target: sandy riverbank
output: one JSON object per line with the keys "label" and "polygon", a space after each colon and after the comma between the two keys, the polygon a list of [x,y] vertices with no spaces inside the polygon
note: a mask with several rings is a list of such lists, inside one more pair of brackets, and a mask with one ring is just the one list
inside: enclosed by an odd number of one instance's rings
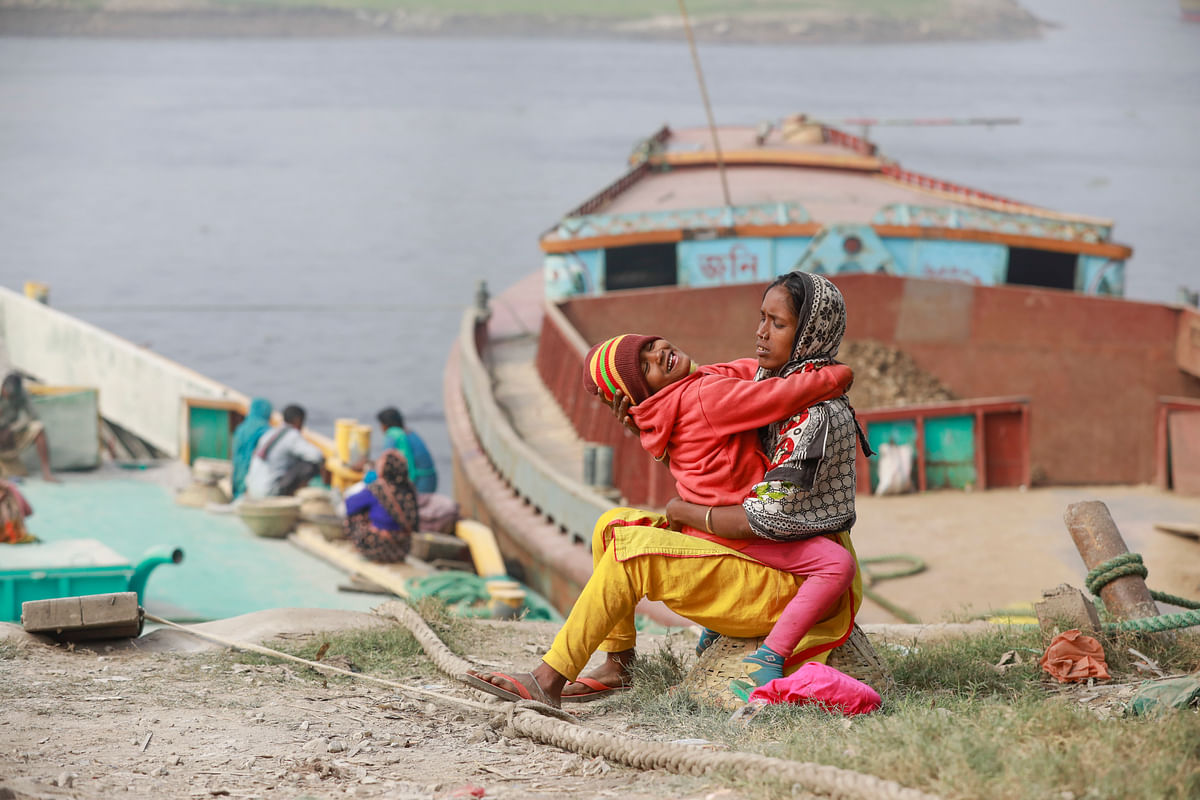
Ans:
{"label": "sandy riverbank", "polygon": [[[1,0],[0,5],[0,36],[184,37],[477,36],[604,38],[683,40],[682,21],[676,14],[629,17],[571,14],[465,14],[439,11],[436,3],[425,10],[329,7],[318,4],[304,7],[265,4],[243,5],[205,2],[201,0],[103,0],[95,4],[67,0]],[[1029,38],[1038,35],[1044,24],[1012,0],[942,0],[923,13],[896,13],[894,9],[865,10],[853,4],[836,8],[754,13],[744,12],[696,14],[691,21],[697,39],[706,42],[755,43],[868,43]]]}

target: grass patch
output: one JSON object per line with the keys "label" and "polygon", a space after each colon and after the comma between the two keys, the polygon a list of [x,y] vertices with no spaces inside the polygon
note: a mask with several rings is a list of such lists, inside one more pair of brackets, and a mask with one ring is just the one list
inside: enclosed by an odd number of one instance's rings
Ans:
{"label": "grass patch", "polygon": [[[1037,629],[997,627],[994,632],[952,641],[905,647],[881,646],[877,651],[891,669],[898,685],[906,691],[924,693],[934,697],[945,695],[968,697],[994,695],[1015,697],[1033,693],[1040,694],[1040,669],[1037,662],[1044,649]],[[1000,670],[995,667],[1007,652],[1020,657],[1021,664]]]}
{"label": "grass patch", "polygon": [[[415,637],[405,627],[397,626],[315,634],[298,638],[279,639],[266,642],[265,646],[289,655],[386,679],[397,680],[416,675],[427,676],[434,674],[436,670]],[[434,598],[424,598],[416,603],[415,607],[427,624],[448,647],[459,653],[469,637],[469,624],[460,618],[454,616],[447,606]],[[356,680],[348,676],[322,673],[313,668],[250,651],[236,651],[232,657],[235,663],[255,665],[286,664],[296,670],[296,674],[322,682],[348,683]]]}
{"label": "grass patch", "polygon": [[[747,724],[731,721],[729,713],[697,705],[686,697],[660,692],[673,656],[658,655],[645,660],[651,676],[662,673],[656,684],[622,699],[622,708],[632,713],[638,735],[659,740],[702,738],[734,750],[830,765],[869,774],[948,798],[1018,798],[1041,797],[1106,800],[1200,797],[1200,714],[1193,710],[1170,713],[1150,719],[1097,714],[1077,700],[1086,687],[1073,694],[1057,695],[1057,684],[1044,678],[1037,663],[1044,647],[1037,629],[1000,629],[986,635],[906,648],[879,647],[899,686],[885,697],[884,707],[872,715],[851,718],[810,707],[768,706]],[[1179,637],[1174,641],[1133,636],[1133,647],[1173,671],[1196,670],[1200,644],[1195,637]],[[1103,640],[1115,680],[1137,683],[1142,677],[1118,666],[1131,664],[1136,657],[1118,658],[1118,651],[1132,640],[1124,635]],[[740,776],[750,793],[764,798],[788,793],[767,775]],[[1012,650],[1024,663],[998,671],[994,666]]]}

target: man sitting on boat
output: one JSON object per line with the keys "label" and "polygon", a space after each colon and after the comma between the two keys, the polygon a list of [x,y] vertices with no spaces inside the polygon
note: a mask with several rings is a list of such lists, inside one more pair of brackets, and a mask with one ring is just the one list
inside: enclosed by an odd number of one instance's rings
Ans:
{"label": "man sitting on boat", "polygon": [[283,412],[284,425],[263,434],[259,439],[245,479],[245,495],[252,498],[292,495],[323,471],[324,455],[318,447],[305,439],[301,433],[306,416],[304,409],[297,405],[288,405]]}
{"label": "man sitting on boat", "polygon": [[23,386],[21,375],[15,372],[6,376],[0,386],[0,453],[15,459],[31,445],[35,447],[40,461],[43,479],[49,482],[58,482],[51,472],[47,438],[44,427],[30,407]]}

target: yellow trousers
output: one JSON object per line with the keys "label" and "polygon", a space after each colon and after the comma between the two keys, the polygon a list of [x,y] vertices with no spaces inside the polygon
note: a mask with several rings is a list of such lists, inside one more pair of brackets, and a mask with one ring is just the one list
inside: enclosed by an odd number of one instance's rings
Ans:
{"label": "yellow trousers", "polygon": [[[635,607],[642,597],[661,602],[694,623],[732,637],[748,638],[765,637],[804,579],[763,565],[733,549],[668,529],[665,515],[628,508],[616,508],[601,516],[594,529],[592,542],[593,572],[543,661],[557,672],[574,681],[597,649],[607,652],[625,651],[636,646]],[[851,588],[803,638],[787,662],[787,672],[810,660],[822,660],[849,636],[862,596],[861,577],[858,573]],[[854,553],[848,534],[839,535],[841,543]]]}

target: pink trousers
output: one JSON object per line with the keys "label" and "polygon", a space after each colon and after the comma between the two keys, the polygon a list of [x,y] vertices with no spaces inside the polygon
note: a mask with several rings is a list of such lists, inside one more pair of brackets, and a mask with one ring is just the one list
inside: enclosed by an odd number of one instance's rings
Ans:
{"label": "pink trousers", "polygon": [[764,644],[777,653],[790,655],[800,640],[850,586],[856,573],[857,563],[849,551],[836,541],[824,535],[796,541],[784,542],[757,539],[739,548],[741,552],[771,567],[805,578],[793,598],[785,608]]}

